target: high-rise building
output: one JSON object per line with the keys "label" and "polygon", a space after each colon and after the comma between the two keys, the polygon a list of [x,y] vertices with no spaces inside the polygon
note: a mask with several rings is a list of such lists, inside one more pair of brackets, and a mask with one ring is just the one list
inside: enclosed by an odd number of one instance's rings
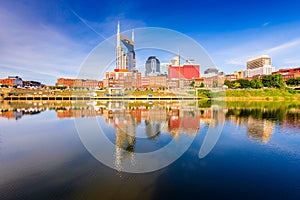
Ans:
{"label": "high-rise building", "polygon": [[155,56],[150,56],[147,60],[145,64],[146,69],[145,76],[149,76],[160,75],[161,72],[160,67],[160,63],[159,59]]}
{"label": "high-rise building", "polygon": [[160,63],[160,74],[166,76],[168,76],[168,71],[169,63]]}
{"label": "high-rise building", "polygon": [[[117,38],[116,57],[116,69],[123,70],[133,70],[135,69],[136,61],[134,47],[134,31],[132,31],[132,38],[130,39],[120,34],[120,25],[118,22],[117,34]],[[127,48],[127,52],[124,50],[126,49],[121,46],[121,41],[126,48]]]}
{"label": "high-rise building", "polygon": [[251,59],[247,61],[247,69],[254,69],[262,67],[265,65],[271,65],[271,58],[267,55],[262,55],[262,56],[254,58]]}
{"label": "high-rise building", "polygon": [[249,60],[247,61],[247,65],[246,76],[251,78],[251,77],[259,75],[269,75],[275,72],[275,68],[271,66],[271,58],[267,55],[263,55]]}
{"label": "high-rise building", "polygon": [[219,71],[217,68],[208,68],[203,72],[205,73],[201,76],[206,78],[218,75]]}

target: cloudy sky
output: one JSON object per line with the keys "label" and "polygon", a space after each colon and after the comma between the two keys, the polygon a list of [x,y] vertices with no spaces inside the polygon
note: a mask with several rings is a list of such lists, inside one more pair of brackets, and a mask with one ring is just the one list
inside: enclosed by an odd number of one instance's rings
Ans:
{"label": "cloudy sky", "polygon": [[[136,0],[130,1],[111,0],[107,1],[77,0],[17,0],[13,1],[5,0],[0,0],[0,78],[4,78],[9,75],[18,75],[27,80],[36,80],[48,84],[53,85],[58,77],[76,77],[92,50],[108,38],[112,37],[116,32],[116,24],[120,21],[122,31],[144,27],[158,27],[170,29],[181,33],[191,38],[201,45],[209,55],[219,69],[228,73],[245,68],[246,61],[251,58],[263,54],[271,55],[275,69],[300,66],[300,17],[299,13],[300,3],[296,0],[274,1],[242,0],[238,1],[234,0],[163,1],[153,0],[140,1]],[[168,62],[166,55],[162,55],[161,62]],[[144,58],[138,61],[139,65],[144,62]]]}

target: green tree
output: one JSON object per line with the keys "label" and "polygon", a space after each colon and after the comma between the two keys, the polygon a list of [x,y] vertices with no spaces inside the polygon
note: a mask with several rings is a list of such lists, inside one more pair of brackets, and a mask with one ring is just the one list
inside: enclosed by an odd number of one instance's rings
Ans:
{"label": "green tree", "polygon": [[290,86],[296,86],[300,85],[300,77],[296,77],[298,78],[291,78],[286,81],[286,84]]}
{"label": "green tree", "polygon": [[250,81],[251,88],[258,89],[263,87],[263,85],[261,79],[256,78]]}
{"label": "green tree", "polygon": [[240,83],[235,81],[234,80],[233,88],[235,88],[236,89],[241,87]]}
{"label": "green tree", "polygon": [[194,88],[195,82],[193,79],[191,83],[190,82],[190,87]]}
{"label": "green tree", "polygon": [[294,86],[296,81],[296,79],[292,78],[291,78],[287,80],[286,83],[286,84],[290,86]]}
{"label": "green tree", "polygon": [[205,86],[203,82],[201,82],[200,87],[200,88],[204,88],[204,86]]}
{"label": "green tree", "polygon": [[214,88],[218,87],[218,85],[216,81],[213,81],[213,83],[212,87]]}
{"label": "green tree", "polygon": [[228,86],[228,88],[233,88],[234,86],[234,82],[227,80],[225,80],[224,83],[224,85]]}
{"label": "green tree", "polygon": [[240,79],[236,81],[240,84],[240,88],[250,88],[251,86],[250,81],[246,79]]}
{"label": "green tree", "polygon": [[264,87],[277,88],[284,88],[285,86],[285,84],[283,78],[281,74],[275,74],[271,75],[267,75],[263,77],[262,82],[264,86]]}

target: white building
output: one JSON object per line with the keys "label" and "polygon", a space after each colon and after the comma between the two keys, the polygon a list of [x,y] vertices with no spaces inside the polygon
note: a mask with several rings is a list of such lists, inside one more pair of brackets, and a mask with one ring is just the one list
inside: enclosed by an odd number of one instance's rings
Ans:
{"label": "white building", "polygon": [[275,72],[275,67],[272,67],[271,64],[271,58],[267,55],[263,55],[249,60],[247,62],[247,69],[245,72],[246,77],[251,77],[259,75],[269,75],[273,73],[271,72]]}

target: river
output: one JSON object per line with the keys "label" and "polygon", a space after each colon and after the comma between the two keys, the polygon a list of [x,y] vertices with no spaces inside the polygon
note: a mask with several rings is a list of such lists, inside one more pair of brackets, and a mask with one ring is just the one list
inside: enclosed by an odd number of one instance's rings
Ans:
{"label": "river", "polygon": [[237,199],[300,199],[300,102],[257,101],[219,102],[204,101],[158,102],[96,102],[10,102],[4,101],[0,105],[0,199]]}

